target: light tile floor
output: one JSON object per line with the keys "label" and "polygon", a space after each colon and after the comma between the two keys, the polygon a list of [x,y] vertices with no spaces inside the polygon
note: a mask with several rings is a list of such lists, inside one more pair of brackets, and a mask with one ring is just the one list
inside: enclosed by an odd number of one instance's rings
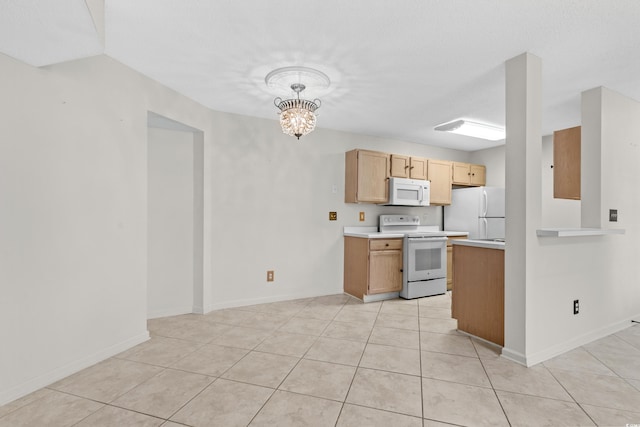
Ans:
{"label": "light tile floor", "polygon": [[204,315],[188,315],[149,320],[151,340],[0,408],[0,427],[9,426],[350,426],[487,426],[593,425],[614,426],[640,423],[640,326],[634,326],[528,369],[500,357],[496,348],[457,332],[455,320],[451,319],[450,294],[416,300],[395,300],[365,304],[343,294],[223,310]]}

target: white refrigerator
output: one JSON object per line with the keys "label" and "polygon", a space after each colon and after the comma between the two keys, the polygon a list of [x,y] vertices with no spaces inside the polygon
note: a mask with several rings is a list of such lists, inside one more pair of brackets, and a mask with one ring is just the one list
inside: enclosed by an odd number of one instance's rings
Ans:
{"label": "white refrigerator", "polygon": [[505,188],[491,187],[470,187],[468,188],[460,188],[452,190],[452,197],[451,206],[444,206],[444,230],[469,232],[469,239],[505,239]]}

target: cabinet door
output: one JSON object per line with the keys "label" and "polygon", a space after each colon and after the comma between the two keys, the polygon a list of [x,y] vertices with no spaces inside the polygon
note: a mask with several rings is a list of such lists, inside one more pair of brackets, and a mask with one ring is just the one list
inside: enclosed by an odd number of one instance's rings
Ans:
{"label": "cabinet door", "polygon": [[406,156],[391,154],[390,159],[391,166],[391,170],[390,174],[392,177],[409,178],[410,158]]}
{"label": "cabinet door", "polygon": [[368,151],[358,151],[357,170],[357,190],[356,197],[358,202],[384,203],[388,201],[388,186],[389,158],[388,154],[384,153]]}
{"label": "cabinet door", "polygon": [[460,185],[469,185],[470,181],[470,165],[467,163],[453,162],[453,172],[452,176],[453,184]]}
{"label": "cabinet door", "polygon": [[427,159],[423,158],[415,157],[410,157],[410,179],[428,180],[428,163]]}
{"label": "cabinet door", "polygon": [[369,285],[368,294],[373,294],[389,292],[399,292],[402,288],[402,250],[383,250],[381,251],[371,251],[369,255]]}
{"label": "cabinet door", "polygon": [[483,165],[478,165],[470,164],[470,185],[475,186],[484,186],[486,182],[486,167]]}
{"label": "cabinet door", "polygon": [[576,127],[554,132],[553,141],[553,156],[554,198],[580,200],[581,196],[581,127]]}
{"label": "cabinet door", "polygon": [[452,245],[448,244],[447,247],[447,290],[452,290],[453,286],[453,250]]}
{"label": "cabinet door", "polygon": [[452,166],[451,162],[447,161],[434,160],[428,159],[428,178],[431,182],[431,194],[430,203],[433,205],[451,205],[452,189]]}

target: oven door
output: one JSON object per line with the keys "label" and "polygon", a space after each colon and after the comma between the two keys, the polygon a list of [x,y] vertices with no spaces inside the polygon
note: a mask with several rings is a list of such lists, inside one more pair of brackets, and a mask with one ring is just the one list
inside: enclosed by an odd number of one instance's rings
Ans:
{"label": "oven door", "polygon": [[447,237],[406,237],[405,240],[404,256],[407,279],[408,282],[421,281],[446,277],[446,251]]}

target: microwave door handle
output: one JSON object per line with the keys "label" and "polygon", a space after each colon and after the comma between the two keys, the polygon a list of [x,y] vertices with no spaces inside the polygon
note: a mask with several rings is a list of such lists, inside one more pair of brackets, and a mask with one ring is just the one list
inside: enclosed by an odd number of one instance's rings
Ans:
{"label": "microwave door handle", "polygon": [[424,198],[424,190],[422,186],[419,186],[419,190],[418,194],[419,202],[422,202]]}

